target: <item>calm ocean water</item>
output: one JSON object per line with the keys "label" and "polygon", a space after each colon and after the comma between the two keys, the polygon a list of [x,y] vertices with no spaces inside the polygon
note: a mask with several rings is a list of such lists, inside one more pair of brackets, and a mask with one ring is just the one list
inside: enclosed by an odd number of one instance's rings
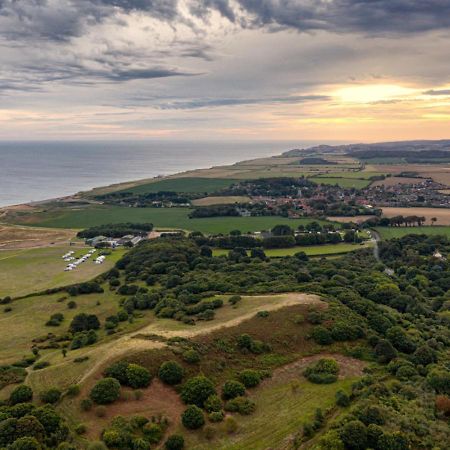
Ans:
{"label": "calm ocean water", "polygon": [[189,142],[171,141],[93,142],[0,142],[0,206],[10,205],[42,200],[67,195],[99,186],[169,174],[192,169],[228,164],[256,157],[272,156],[293,148],[300,148],[319,144],[315,142]]}

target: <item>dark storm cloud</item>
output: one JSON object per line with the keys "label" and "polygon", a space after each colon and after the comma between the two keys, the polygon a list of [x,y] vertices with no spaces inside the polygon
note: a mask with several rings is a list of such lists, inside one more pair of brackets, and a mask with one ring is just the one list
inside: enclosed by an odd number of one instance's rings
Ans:
{"label": "dark storm cloud", "polygon": [[293,96],[269,98],[233,98],[211,99],[197,99],[186,101],[178,101],[170,103],[161,104],[157,107],[160,109],[195,109],[207,107],[209,108],[214,107],[262,104],[278,104],[282,103],[289,104],[295,104],[310,101],[316,101],[329,100],[329,96],[317,95],[306,95],[302,96]]}
{"label": "dark storm cloud", "polygon": [[422,94],[426,95],[437,96],[446,96],[450,95],[450,91],[449,89],[439,90],[432,90],[434,89],[426,91]]}

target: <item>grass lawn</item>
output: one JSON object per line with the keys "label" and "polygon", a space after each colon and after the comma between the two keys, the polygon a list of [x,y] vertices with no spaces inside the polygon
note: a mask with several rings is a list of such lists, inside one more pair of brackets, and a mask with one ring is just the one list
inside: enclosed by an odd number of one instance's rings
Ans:
{"label": "grass lawn", "polygon": [[366,187],[372,182],[367,179],[341,178],[327,177],[312,177],[308,179],[318,184],[337,185],[343,188],[354,188],[361,189]]}
{"label": "grass lawn", "polygon": [[269,387],[263,387],[256,390],[254,394],[249,394],[256,401],[257,407],[255,413],[248,416],[236,416],[239,427],[236,433],[229,435],[222,431],[223,425],[215,426],[218,430],[216,439],[209,441],[197,433],[185,433],[188,448],[199,450],[213,449],[242,450],[261,450],[271,448],[279,448],[280,443],[293,434],[301,430],[304,423],[312,421],[317,407],[324,411],[335,406],[335,395],[338,390],[344,390],[349,392],[351,385],[357,378],[348,378],[329,385],[319,385],[301,380],[297,392],[293,392],[289,381],[270,383]]}
{"label": "grass lawn", "polygon": [[89,280],[111,268],[124,253],[123,249],[115,250],[111,255],[107,256],[103,265],[94,264],[92,258],[80,265],[76,270],[69,272],[63,272],[67,264],[61,257],[70,250],[74,250],[77,257],[87,253],[88,248],[71,247],[67,245],[34,249],[12,250],[0,251],[0,297],[8,295],[15,297],[21,296],[33,292],[38,292],[46,289]]}
{"label": "grass lawn", "polygon": [[175,228],[208,233],[227,233],[233,230],[238,229],[244,232],[267,230],[278,224],[287,224],[294,228],[301,224],[306,224],[316,219],[290,219],[276,216],[258,217],[220,217],[196,219],[188,219],[190,209],[186,208],[134,208],[98,206],[89,208],[74,210],[61,210],[38,214],[27,220],[29,225],[58,228],[73,228],[80,229],[103,224],[125,222],[143,223],[148,222],[153,223],[155,227],[168,228]]}
{"label": "grass lawn", "polygon": [[[276,249],[269,249],[264,251],[268,257],[276,257],[291,256],[299,252],[303,251],[309,256],[320,256],[346,253],[364,248],[373,244],[370,243],[363,244],[365,245],[341,243],[339,244],[331,244],[312,246],[298,246],[290,248]],[[222,249],[213,249],[213,256],[227,255],[230,250]]]}
{"label": "grass lawn", "polygon": [[189,193],[210,193],[227,187],[236,182],[234,179],[210,178],[174,178],[170,179],[166,179],[146,184],[139,185],[125,190],[123,191],[139,194],[152,193],[162,191],[169,191]]}
{"label": "grass lawn", "polygon": [[418,227],[376,227],[375,229],[380,235],[383,239],[387,239],[400,238],[407,235],[412,234],[440,235],[450,237],[450,226],[422,226]]}

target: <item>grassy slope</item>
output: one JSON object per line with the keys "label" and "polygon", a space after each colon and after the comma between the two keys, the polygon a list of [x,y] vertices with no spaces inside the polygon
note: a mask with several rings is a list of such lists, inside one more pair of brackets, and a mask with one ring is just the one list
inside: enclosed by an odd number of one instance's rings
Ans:
{"label": "grassy slope", "polygon": [[301,430],[304,423],[312,421],[316,409],[321,408],[323,412],[335,405],[335,393],[341,389],[348,391],[354,379],[349,378],[330,385],[316,385],[303,380],[300,384],[298,391],[293,393],[290,382],[275,383],[267,388],[258,388],[252,396],[257,404],[256,412],[249,416],[236,416],[240,427],[235,434],[229,435],[219,431],[219,436],[212,443],[200,438],[198,434],[187,434],[187,440],[188,448],[199,450],[205,450],[210,448],[232,450],[261,450],[269,448],[280,448],[283,441],[291,435]]}
{"label": "grassy slope", "polygon": [[[304,251],[309,256],[314,256],[338,254],[346,253],[364,248],[363,246],[356,244],[351,244],[342,243],[338,244],[332,244],[312,246],[298,246],[290,248],[276,249],[269,249],[264,251],[268,257],[276,257],[291,256],[298,252]],[[213,255],[216,256],[227,255],[230,250],[220,249],[213,249]]]}
{"label": "grassy slope", "polygon": [[89,280],[111,268],[118,259],[124,254],[124,250],[116,250],[111,255],[106,257],[105,263],[101,265],[94,264],[92,259],[87,261],[71,272],[63,272],[67,264],[61,257],[70,250],[76,250],[75,256],[86,254],[88,249],[83,249],[65,246],[9,251],[0,251],[0,297],[10,295],[15,297],[51,288]]}
{"label": "grassy slope", "polygon": [[334,185],[336,184],[344,188],[350,188],[355,187],[353,188],[361,189],[367,187],[371,182],[370,180],[366,179],[342,178],[324,177],[313,177],[309,179],[319,184],[325,184]]}
{"label": "grassy slope", "polygon": [[214,192],[220,189],[228,187],[236,181],[232,179],[210,178],[175,178],[173,179],[166,179],[150,183],[137,186],[129,189],[125,189],[126,192],[131,192],[139,194],[151,193],[161,191],[170,191],[192,193]]}
{"label": "grassy slope", "polygon": [[191,211],[187,208],[136,208],[114,207],[96,207],[78,210],[71,210],[42,214],[39,221],[33,222],[33,226],[42,226],[60,228],[76,228],[80,229],[102,224],[124,222],[152,222],[156,227],[175,228],[212,233],[225,233],[238,228],[243,232],[256,231],[269,229],[278,224],[288,224],[295,228],[300,224],[307,224],[315,219],[291,219],[279,217],[221,217],[198,219],[189,219],[187,214]]}
{"label": "grassy slope", "polygon": [[375,227],[376,231],[380,234],[383,239],[388,239],[399,238],[411,234],[441,235],[445,236],[450,237],[450,226],[423,226],[419,227]]}

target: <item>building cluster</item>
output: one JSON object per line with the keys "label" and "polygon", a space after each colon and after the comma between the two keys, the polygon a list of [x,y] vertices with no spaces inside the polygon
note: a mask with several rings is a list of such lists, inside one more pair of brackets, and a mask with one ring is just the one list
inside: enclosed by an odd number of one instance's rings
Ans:
{"label": "building cluster", "polygon": [[125,246],[132,247],[136,245],[145,238],[141,236],[130,235],[126,235],[120,238],[113,238],[100,235],[85,240],[85,244],[96,248],[115,248],[121,246]]}

